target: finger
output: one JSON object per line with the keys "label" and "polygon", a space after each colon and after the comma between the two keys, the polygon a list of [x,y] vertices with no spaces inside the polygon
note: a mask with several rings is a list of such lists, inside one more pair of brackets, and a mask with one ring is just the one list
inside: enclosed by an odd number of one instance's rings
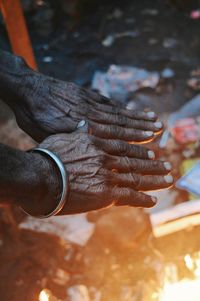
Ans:
{"label": "finger", "polygon": [[112,189],[111,196],[113,201],[116,206],[121,206],[126,205],[136,207],[143,207],[147,208],[152,207],[156,204],[157,200],[156,198],[148,195],[146,195],[141,192],[137,192],[130,188],[124,188],[116,187]]}
{"label": "finger", "polygon": [[124,156],[136,158],[141,159],[155,159],[155,154],[153,151],[141,146],[132,144],[129,144],[121,140],[108,140],[95,137],[93,137],[93,141],[96,146],[102,150],[109,154],[119,156]]}
{"label": "finger", "polygon": [[163,125],[160,121],[155,122],[142,120],[143,119],[139,120],[128,117],[121,114],[113,114],[103,113],[99,111],[93,109],[92,111],[88,113],[88,117],[89,119],[98,123],[107,124],[119,125],[120,126],[130,128],[139,129],[147,131],[152,131],[157,133],[161,131],[163,129]]}
{"label": "finger", "polygon": [[133,118],[137,120],[144,120],[151,121],[155,121],[159,118],[158,117],[155,112],[151,111],[152,112],[147,112],[131,110],[127,109],[123,109],[119,112],[122,114],[131,118]]}
{"label": "finger", "polygon": [[124,128],[120,126],[116,125],[110,125],[98,124],[90,120],[89,124],[91,128],[91,134],[98,137],[108,139],[119,139],[134,143],[146,143],[150,141],[154,138],[154,133],[151,131],[146,131],[128,128]]}
{"label": "finger", "polygon": [[156,160],[146,160],[131,158],[127,157],[113,156],[108,155],[106,159],[105,164],[106,168],[111,169],[115,169],[119,171],[120,172],[132,172],[140,174],[158,175],[167,174],[171,171],[172,167],[170,163],[168,162],[164,162]]}
{"label": "finger", "polygon": [[144,176],[133,173],[121,173],[113,172],[109,171],[111,172],[107,172],[107,179],[109,184],[115,185],[123,187],[131,187],[138,191],[144,191],[157,190],[165,188],[169,188],[173,183],[173,178],[171,175],[161,176],[154,175],[152,176],[146,175],[148,176],[142,175]]}

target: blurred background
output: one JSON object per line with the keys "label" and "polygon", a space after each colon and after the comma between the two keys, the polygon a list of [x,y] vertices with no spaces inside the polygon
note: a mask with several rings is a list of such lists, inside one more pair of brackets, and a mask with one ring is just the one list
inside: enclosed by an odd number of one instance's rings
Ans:
{"label": "blurred background", "polygon": [[[200,132],[200,0],[126,0],[122,1],[72,0],[20,0],[23,10],[32,47],[39,71],[65,81],[72,81],[79,85],[97,90],[134,110],[155,110],[166,125],[165,133],[151,146],[158,156],[173,163],[173,175],[177,181],[194,167],[186,181],[180,181],[172,189],[156,193],[160,201],[158,206],[150,211],[131,208],[114,208],[77,216],[53,218],[46,221],[40,221],[28,218],[16,208],[0,208],[0,300],[6,301],[151,301],[200,300],[200,239],[199,232],[200,192],[192,187],[200,187],[198,170],[200,154],[199,140]],[[14,116],[0,100],[0,142],[25,150],[36,144],[17,127]],[[0,48],[12,52],[3,16],[0,15]],[[165,228],[159,227],[168,224]]]}

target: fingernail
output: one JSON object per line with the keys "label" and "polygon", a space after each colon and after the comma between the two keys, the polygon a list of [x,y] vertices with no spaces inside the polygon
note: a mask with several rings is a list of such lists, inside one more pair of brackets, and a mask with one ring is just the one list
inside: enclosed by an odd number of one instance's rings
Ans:
{"label": "fingernail", "polygon": [[153,118],[157,116],[156,115],[154,112],[148,112],[147,115],[149,118]]}
{"label": "fingernail", "polygon": [[77,129],[82,127],[85,126],[86,122],[85,120],[82,120],[78,123],[77,128]]}
{"label": "fingernail", "polygon": [[162,122],[155,122],[154,125],[157,129],[161,129],[163,126]]}
{"label": "fingernail", "polygon": [[158,203],[157,202],[157,198],[152,196],[151,199],[154,204]]}
{"label": "fingernail", "polygon": [[153,151],[149,150],[148,153],[148,157],[151,159],[155,159],[155,153]]}
{"label": "fingernail", "polygon": [[165,182],[170,184],[173,183],[173,177],[170,175],[166,175],[168,176],[164,176],[164,178]]}
{"label": "fingernail", "polygon": [[164,162],[165,169],[169,171],[172,169],[172,166],[170,162]]}
{"label": "fingernail", "polygon": [[148,138],[149,137],[153,136],[154,133],[151,131],[146,131],[145,134]]}

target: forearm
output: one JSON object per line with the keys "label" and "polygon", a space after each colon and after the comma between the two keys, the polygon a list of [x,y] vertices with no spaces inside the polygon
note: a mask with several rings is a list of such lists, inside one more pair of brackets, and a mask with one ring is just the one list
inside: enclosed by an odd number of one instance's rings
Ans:
{"label": "forearm", "polygon": [[55,208],[60,189],[59,182],[53,164],[42,156],[40,154],[23,152],[18,150],[13,149],[4,145],[0,144],[0,203],[9,203],[21,206],[34,215],[45,214]]}
{"label": "forearm", "polygon": [[20,100],[21,88],[26,84],[26,80],[27,74],[32,71],[31,70],[26,64],[23,59],[17,56],[11,54],[7,52],[0,50],[0,98],[12,108],[13,104],[18,102]]}

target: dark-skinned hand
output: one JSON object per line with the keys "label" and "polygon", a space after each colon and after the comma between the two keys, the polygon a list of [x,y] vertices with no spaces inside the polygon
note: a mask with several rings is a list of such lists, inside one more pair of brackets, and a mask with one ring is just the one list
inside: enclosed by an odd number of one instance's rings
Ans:
{"label": "dark-skinned hand", "polygon": [[[60,133],[72,133],[76,128],[78,123],[83,119],[87,121],[91,132],[94,136],[111,139],[119,139],[139,143],[143,143],[148,142],[153,139],[155,135],[161,131],[163,126],[162,123],[157,121],[157,115],[153,112],[139,112],[133,111],[120,107],[117,103],[94,92],[80,87],[74,84],[58,80],[33,71],[21,62],[20,66],[21,74],[21,82],[17,81],[15,99],[11,102],[19,126],[34,139],[40,142],[50,135]],[[18,101],[15,100],[18,96]]]}
{"label": "dark-skinned hand", "polygon": [[138,145],[132,145],[119,140],[107,140],[88,134],[85,126],[72,134],[60,134],[51,136],[44,140],[39,146],[48,149],[58,155],[65,167],[69,178],[69,184],[70,190],[68,200],[61,214],[70,214],[84,212],[98,209],[113,205],[120,206],[124,205],[142,207],[152,207],[156,202],[155,198],[145,194],[141,191],[154,190],[170,187],[173,182],[172,176],[167,174],[171,171],[170,163],[153,160],[149,160],[152,156],[152,151]]}

